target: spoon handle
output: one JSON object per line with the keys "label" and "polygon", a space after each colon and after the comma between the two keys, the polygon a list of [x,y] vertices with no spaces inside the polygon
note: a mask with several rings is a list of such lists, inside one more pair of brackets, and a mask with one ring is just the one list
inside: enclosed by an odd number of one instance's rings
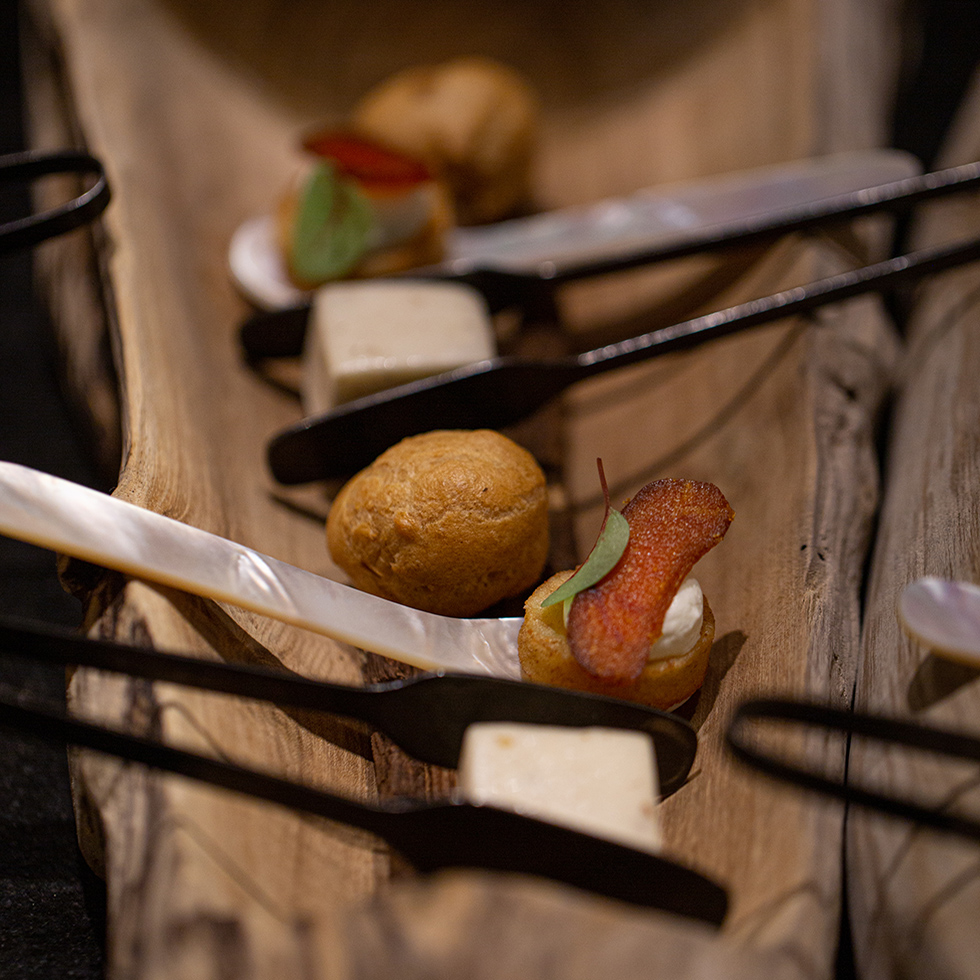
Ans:
{"label": "spoon handle", "polygon": [[346,718],[372,722],[383,729],[383,714],[367,707],[378,687],[353,687],[308,678],[288,671],[189,656],[88,636],[0,617],[0,651],[32,660],[85,667],[265,701],[285,706],[333,713]]}
{"label": "spoon handle", "polygon": [[835,275],[765,297],[580,354],[576,358],[583,377],[630,365],[655,356],[692,347],[755,326],[804,313],[873,291],[884,291],[948,269],[980,259],[980,237],[957,243],[927,248]]}
{"label": "spoon handle", "polygon": [[238,543],[111,496],[17,464],[0,461],[0,534],[196,595],[223,601],[427,670],[445,670],[519,677],[515,640],[519,619],[466,620],[434,615],[376,597],[260,553]]}

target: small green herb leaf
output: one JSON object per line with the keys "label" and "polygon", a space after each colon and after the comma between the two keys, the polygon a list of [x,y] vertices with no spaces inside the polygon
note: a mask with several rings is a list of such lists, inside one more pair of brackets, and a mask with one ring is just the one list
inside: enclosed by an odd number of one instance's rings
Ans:
{"label": "small green herb leaf", "polygon": [[303,282],[318,283],[338,278],[349,272],[366,252],[368,235],[374,220],[371,204],[352,182],[338,177],[332,164],[326,161],[314,167],[303,189],[293,229],[292,268]]}
{"label": "small green herb leaf", "polygon": [[546,607],[569,598],[597,583],[609,573],[619,560],[623,553],[629,538],[629,526],[625,517],[618,511],[610,510],[604,527],[587,559],[572,576],[542,602],[542,607]]}
{"label": "small green herb leaf", "polygon": [[589,555],[576,572],[541,603],[542,608],[561,602],[569,602],[575,595],[597,583],[613,569],[623,554],[629,539],[629,524],[621,513],[611,508],[608,487],[606,482],[601,459],[597,462],[606,508],[604,518],[598,537]]}

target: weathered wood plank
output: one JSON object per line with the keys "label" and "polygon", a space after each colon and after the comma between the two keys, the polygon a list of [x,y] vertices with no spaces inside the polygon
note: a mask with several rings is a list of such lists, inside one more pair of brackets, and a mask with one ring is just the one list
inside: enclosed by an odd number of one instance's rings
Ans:
{"label": "weathered wood plank", "polygon": [[[876,498],[872,428],[891,354],[890,334],[875,304],[861,301],[807,323],[783,324],[588,384],[520,433],[561,476],[576,540],[586,543],[596,527],[594,456],[602,455],[618,496],[662,473],[711,479],[728,493],[739,515],[727,541],[698,568],[721,624],[707,687],[692,709],[703,740],[697,774],[664,808],[669,850],[731,886],[734,912],[720,939],[688,924],[617,908],[560,889],[469,874],[424,883],[398,871],[389,882],[387,857],[359,838],[268,807],[84,757],[76,767],[81,834],[108,876],[113,976],[337,977],[383,975],[577,976],[597,970],[647,976],[652,963],[672,973],[825,977],[832,971],[840,893],[841,814],[734,769],[721,748],[726,719],[738,698],[766,688],[843,699],[854,678],[860,572]],[[123,456],[118,495],[327,575],[336,575],[324,549],[322,519],[329,501],[318,488],[303,497],[316,519],[284,505],[263,464],[265,440],[299,413],[295,399],[242,367],[234,338],[244,308],[223,265],[227,240],[241,219],[266,209],[293,167],[293,144],[303,125],[341,114],[366,87],[402,65],[476,49],[517,64],[542,94],[546,119],[536,185],[541,206],[568,204],[647,185],[878,142],[890,80],[889,5],[773,0],[596,6],[426,4],[423,11],[400,4],[198,4],[176,0],[37,0],[61,54],[79,133],[105,161],[115,190],[100,257],[111,296],[110,329],[121,388]],[[339,725],[163,686],[113,682],[79,671],[70,689],[74,709],[121,721],[174,741],[369,797],[379,791],[445,792],[448,776],[416,767]],[[353,683],[386,667],[354,651],[222,606],[112,578],[90,593],[90,629],[228,660],[246,658]],[[656,282],[642,275],[583,287],[565,303],[566,322],[577,331],[648,330],[666,310],[692,312],[803,282],[854,259],[820,240],[731,259],[721,270],[692,263]],[[863,51],[835,46],[836,31],[859,11],[869,20]],[[835,93],[860,77],[859,96],[841,106]],[[840,766],[839,749],[814,743],[808,749]],[[507,954],[487,957],[487,935],[503,940]],[[570,547],[559,539],[554,560],[568,562]]]}
{"label": "weathered wood plank", "polygon": [[[904,352],[888,459],[887,491],[870,580],[857,702],[857,707],[977,734],[980,693],[976,671],[941,660],[907,637],[896,620],[896,604],[904,586],[925,574],[977,582],[980,577],[980,425],[980,273],[972,267],[933,279],[915,293]],[[855,946],[862,977],[881,978],[894,976],[963,978],[975,975],[980,946],[976,925],[980,899],[976,844],[939,835],[867,813],[853,812],[848,819],[849,889],[855,929]],[[975,767],[944,763],[927,755],[856,742],[852,754],[853,779],[975,815],[980,804]],[[919,222],[913,239],[921,245],[975,237],[980,231],[980,207],[973,196],[928,209]],[[975,85],[959,116],[945,160],[951,165],[980,158],[977,122],[980,117],[980,89]]]}

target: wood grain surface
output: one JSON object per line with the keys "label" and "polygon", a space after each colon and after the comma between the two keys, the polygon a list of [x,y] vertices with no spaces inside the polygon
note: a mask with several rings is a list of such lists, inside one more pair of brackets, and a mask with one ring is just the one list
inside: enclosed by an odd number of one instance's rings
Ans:
{"label": "wood grain surface", "polygon": [[[901,367],[890,445],[887,487],[869,587],[857,700],[857,707],[977,735],[980,692],[977,670],[948,662],[907,637],[895,616],[898,599],[904,586],[926,574],[976,582],[980,576],[980,531],[977,516],[980,499],[980,387],[977,382],[980,359],[980,274],[972,267],[931,280],[915,293]],[[865,977],[966,977],[975,975],[980,946],[976,923],[980,900],[980,867],[976,843],[938,834],[858,810],[849,816],[848,867],[858,961]],[[928,754],[890,749],[857,739],[851,752],[853,780],[974,816],[980,805],[976,766],[946,762]],[[912,233],[916,242],[933,244],[976,236],[980,224],[980,208],[974,195],[927,210]],[[975,83],[957,119],[943,165],[967,162],[979,158],[980,89]]]}
{"label": "wood grain surface", "polygon": [[[771,690],[848,702],[857,666],[861,575],[876,506],[875,424],[894,358],[896,340],[875,301],[863,300],[589,382],[512,434],[539,454],[553,484],[556,532],[552,564],[568,564],[587,547],[599,519],[594,458],[601,455],[617,498],[661,474],[711,480],[723,488],[737,514],[729,537],[698,568],[720,625],[704,691],[687,709],[702,739],[692,779],[663,808],[668,852],[729,887],[733,909],[720,935],[689,922],[629,909],[541,882],[463,872],[422,880],[363,836],[238,797],[85,755],[74,765],[80,839],[108,881],[110,973],[115,977],[265,977],[674,975],[828,977],[833,971],[841,898],[842,811],[755,778],[726,758],[722,739],[731,710],[745,695]],[[800,0],[708,0],[600,5],[431,3],[193,3],[188,0],[39,0],[32,6],[37,42],[32,107],[37,143],[79,138],[105,161],[115,196],[95,241],[101,303],[62,321],[72,358],[118,379],[120,476],[116,495],[334,578],[322,531],[330,495],[320,486],[286,494],[264,469],[265,441],[300,413],[296,396],[242,365],[235,332],[247,309],[231,285],[224,260],[229,237],[242,219],[266,211],[295,168],[296,137],[308,124],[341,117],[360,93],[398,67],[478,50],[514,63],[540,92],[546,113],[536,177],[537,205],[551,208],[653,184],[880,143],[895,61],[890,3]],[[73,709],[181,744],[366,798],[393,793],[444,795],[452,775],[412,763],[378,737],[339,722],[162,685],[116,680],[80,670],[69,685]],[[575,346],[594,336],[630,335],[669,317],[714,308],[853,265],[874,252],[874,236],[791,240],[773,249],[576,287],[560,300],[564,326],[538,325],[526,342]],[[71,565],[65,576],[87,599],[91,632],[224,659],[265,663],[353,684],[392,673],[392,666],[358,651],[227,607]],[[800,749],[835,770],[843,766],[843,746],[813,738]],[[48,289],[64,310],[79,270],[60,273],[52,258]],[[111,339],[112,372],[94,356]],[[93,405],[111,430],[112,408]]]}

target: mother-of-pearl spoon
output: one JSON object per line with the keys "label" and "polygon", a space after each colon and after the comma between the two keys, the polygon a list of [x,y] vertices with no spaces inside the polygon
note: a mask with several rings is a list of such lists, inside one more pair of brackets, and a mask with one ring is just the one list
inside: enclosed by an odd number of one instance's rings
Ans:
{"label": "mother-of-pearl spoon", "polygon": [[287,622],[425,670],[440,670],[520,679],[516,637],[522,620],[518,618],[461,619],[431,614],[373,596],[263,554],[229,540],[111,496],[14,463],[0,461],[0,533],[156,583],[225,602]]}
{"label": "mother-of-pearl spoon", "polygon": [[980,668],[980,586],[972,583],[927,576],[907,585],[899,599],[898,612],[899,620],[906,631],[937,655]]}

